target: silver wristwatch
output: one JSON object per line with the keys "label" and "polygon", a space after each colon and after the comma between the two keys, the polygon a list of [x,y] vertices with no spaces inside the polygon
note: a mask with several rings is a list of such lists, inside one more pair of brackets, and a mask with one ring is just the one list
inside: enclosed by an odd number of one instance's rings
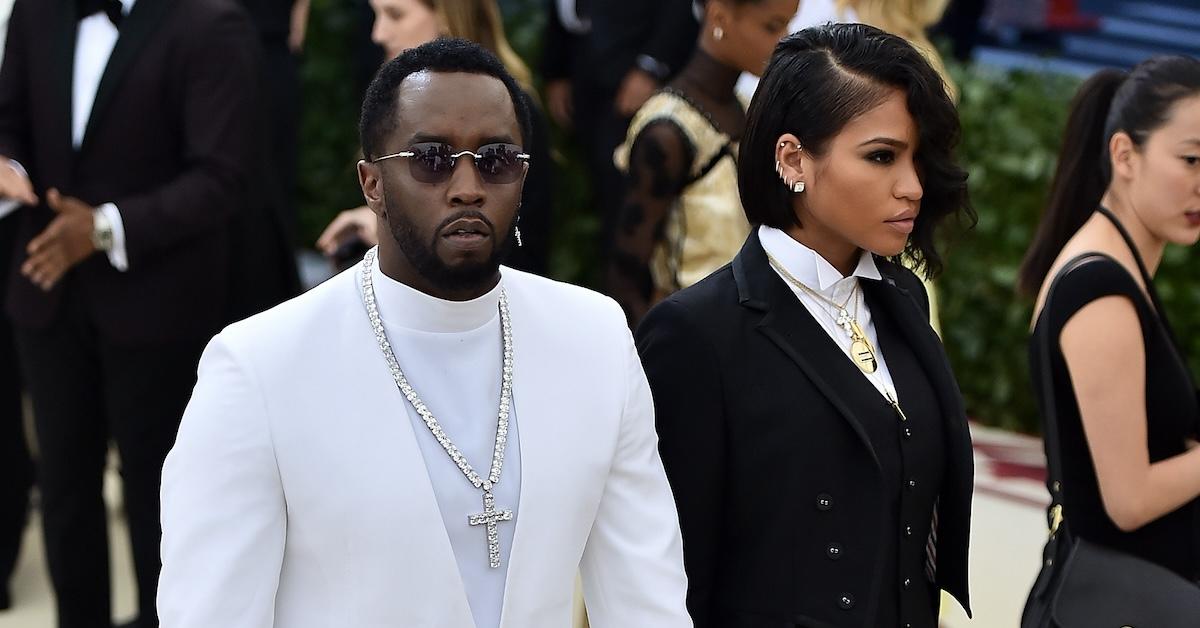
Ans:
{"label": "silver wristwatch", "polygon": [[109,218],[100,208],[93,209],[93,218],[94,224],[91,239],[93,244],[97,250],[104,251],[111,251],[114,245],[114,239],[112,223]]}

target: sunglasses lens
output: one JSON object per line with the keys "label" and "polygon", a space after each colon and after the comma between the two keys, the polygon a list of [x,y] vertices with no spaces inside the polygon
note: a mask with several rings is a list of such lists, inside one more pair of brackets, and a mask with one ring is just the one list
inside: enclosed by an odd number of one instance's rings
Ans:
{"label": "sunglasses lens", "polygon": [[454,160],[449,146],[441,143],[419,143],[412,146],[409,150],[415,154],[409,159],[411,174],[414,179],[423,183],[440,183],[448,180],[453,170]]}
{"label": "sunglasses lens", "polygon": [[496,184],[506,184],[516,182],[524,172],[524,161],[520,158],[521,148],[512,144],[497,143],[483,146],[478,149],[479,156],[476,160],[476,165],[482,178],[486,182]]}

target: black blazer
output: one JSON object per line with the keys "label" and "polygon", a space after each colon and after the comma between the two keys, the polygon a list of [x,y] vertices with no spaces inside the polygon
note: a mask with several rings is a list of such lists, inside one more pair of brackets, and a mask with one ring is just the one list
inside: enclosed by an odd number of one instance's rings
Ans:
{"label": "black blazer", "polygon": [[[218,329],[226,312],[229,277],[230,217],[245,206],[261,136],[255,127],[258,56],[256,35],[246,13],[231,0],[138,0],[122,24],[119,38],[103,74],[80,150],[73,149],[71,135],[72,79],[77,20],[74,0],[17,0],[12,14],[0,82],[0,154],[23,163],[41,200],[51,186],[93,205],[114,201],[122,214],[130,268],[118,273],[100,252],[73,269],[48,294],[18,273],[29,241],[52,221],[52,211],[44,205],[20,210],[16,250],[8,283],[8,309],[15,323],[36,330],[54,323],[66,283],[80,285],[92,320],[107,338],[120,342],[165,341],[206,336]],[[254,267],[239,270],[252,276]]]}
{"label": "black blazer", "polygon": [[[637,329],[637,343],[654,397],[661,453],[680,513],[689,586],[688,607],[698,628],[835,627],[870,626],[872,603],[860,603],[848,610],[837,603],[850,584],[858,601],[877,600],[883,579],[879,539],[897,532],[887,527],[889,502],[883,493],[880,469],[864,428],[847,403],[847,388],[806,356],[806,345],[827,341],[824,330],[812,320],[808,312],[771,268],[755,230],[732,263],[654,307]],[[938,338],[928,324],[928,298],[921,283],[910,271],[878,258],[883,281],[863,283],[883,309],[874,316],[891,318],[909,341],[914,354],[926,366],[944,416],[945,464],[939,509],[937,585],[953,594],[967,608],[967,557],[973,476],[972,453],[961,396]],[[843,545],[839,560],[828,560],[822,550],[834,537]]]}
{"label": "black blazer", "polygon": [[543,74],[547,80],[570,78],[601,89],[615,91],[639,54],[646,54],[667,65],[672,73],[679,71],[687,61],[694,48],[699,26],[692,11],[692,0],[590,0],[591,30],[584,36],[576,36],[567,31],[561,21],[557,0],[547,0],[547,29],[544,49],[553,53],[543,55]]}

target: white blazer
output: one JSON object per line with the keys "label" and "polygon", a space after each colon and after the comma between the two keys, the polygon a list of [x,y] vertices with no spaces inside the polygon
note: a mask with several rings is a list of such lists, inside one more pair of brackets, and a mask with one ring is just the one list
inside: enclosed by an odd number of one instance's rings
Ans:
{"label": "white blazer", "polygon": [[[199,366],[199,380],[162,473],[162,570],[157,602],[162,628],[469,628],[475,624],[412,424],[402,411],[405,403],[379,353],[357,287],[360,264],[296,299],[225,329],[208,345]],[[657,450],[650,392],[622,313],[612,301],[590,291],[504,268],[518,362],[514,380],[514,403],[520,418],[521,481],[519,511],[508,569],[501,624],[505,628],[563,628],[570,625],[575,574],[581,569],[588,612],[593,628],[684,628],[693,625],[686,612],[681,540],[674,503]]]}

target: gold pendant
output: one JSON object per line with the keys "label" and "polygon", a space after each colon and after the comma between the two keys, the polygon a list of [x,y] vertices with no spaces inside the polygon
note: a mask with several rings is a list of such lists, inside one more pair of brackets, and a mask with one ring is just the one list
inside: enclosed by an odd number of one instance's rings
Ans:
{"label": "gold pendant", "polygon": [[877,363],[874,351],[870,344],[865,338],[860,337],[853,340],[850,350],[852,358],[858,367],[866,374],[873,374],[877,369]]}
{"label": "gold pendant", "polygon": [[852,319],[850,323],[852,330],[852,342],[850,350],[851,357],[859,368],[866,374],[872,374],[877,370],[878,366],[874,350],[866,336],[857,321]]}

